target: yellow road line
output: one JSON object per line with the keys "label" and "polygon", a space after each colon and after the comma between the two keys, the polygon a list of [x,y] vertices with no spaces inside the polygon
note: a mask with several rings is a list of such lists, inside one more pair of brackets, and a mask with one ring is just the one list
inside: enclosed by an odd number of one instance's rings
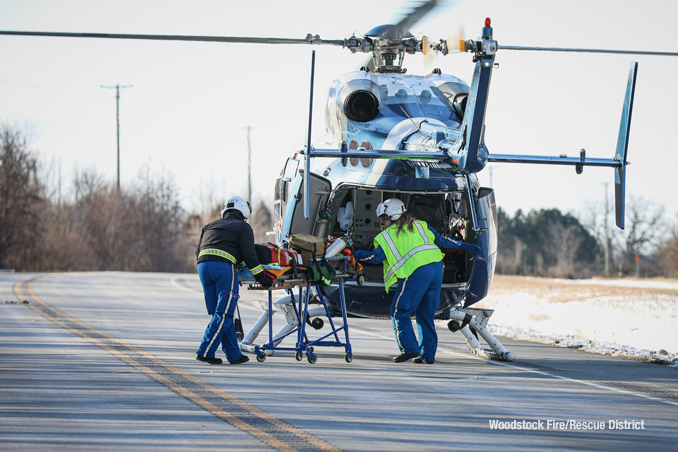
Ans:
{"label": "yellow road line", "polygon": [[[298,450],[272,434],[239,418],[235,415],[209,401],[190,389],[171,380],[133,358],[130,354],[137,354],[166,369],[170,374],[182,377],[215,395],[241,408],[250,414],[297,438],[296,443],[300,440],[306,444],[302,449],[309,448],[333,452],[341,450],[318,438],[281,420],[266,412],[182,370],[139,348],[116,337],[92,327],[60,311],[43,301],[33,290],[33,283],[46,276],[40,276],[15,283],[13,290],[20,301],[28,301],[21,295],[21,285],[26,283],[26,289],[32,298],[45,309],[41,309],[29,303],[31,309],[55,324],[107,351],[122,361],[216,416],[237,428],[250,434],[266,444],[278,450],[285,452]],[[119,350],[96,337],[92,334],[102,336],[125,351]],[[83,330],[75,328],[61,320],[60,317],[80,326]]]}

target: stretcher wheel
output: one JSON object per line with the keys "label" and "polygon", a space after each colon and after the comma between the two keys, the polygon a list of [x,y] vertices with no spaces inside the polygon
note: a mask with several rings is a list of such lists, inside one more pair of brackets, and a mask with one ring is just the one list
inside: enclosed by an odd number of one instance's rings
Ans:
{"label": "stretcher wheel", "polygon": [[357,284],[360,286],[364,285],[365,281],[365,279],[364,275],[359,275],[356,280]]}
{"label": "stretcher wheel", "polygon": [[266,354],[264,353],[260,353],[262,354],[257,354],[256,358],[258,362],[264,362],[266,359]]}
{"label": "stretcher wheel", "polygon": [[345,360],[347,363],[351,363],[352,361],[352,353],[347,351],[345,354]]}
{"label": "stretcher wheel", "polygon": [[316,363],[317,359],[317,357],[311,352],[307,352],[307,361],[311,364],[312,364]]}
{"label": "stretcher wheel", "polygon": [[302,359],[302,352],[298,351],[297,351],[295,355],[295,357],[297,361],[301,361]]}

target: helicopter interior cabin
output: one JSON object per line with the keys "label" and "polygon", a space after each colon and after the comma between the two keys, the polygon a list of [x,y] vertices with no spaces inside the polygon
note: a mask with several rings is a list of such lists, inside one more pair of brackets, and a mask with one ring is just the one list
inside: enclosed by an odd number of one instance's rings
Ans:
{"label": "helicopter interior cabin", "polygon": [[[397,198],[403,201],[408,212],[417,219],[424,221],[439,233],[455,239],[467,241],[467,231],[472,231],[468,224],[465,192],[434,193],[394,192],[360,188],[348,188],[338,189],[332,202],[329,235],[339,237],[346,235],[349,230],[356,250],[371,250],[374,246],[374,239],[381,231],[380,219],[376,215],[376,209],[379,203],[390,198]],[[470,276],[466,258],[463,252],[445,251],[443,283],[458,283],[468,281]],[[383,283],[383,271],[381,265],[364,265],[364,274],[367,281]]]}
{"label": "helicopter interior cabin", "polygon": [[[356,250],[373,250],[375,236],[381,232],[380,221],[376,214],[377,205],[387,199],[395,197],[403,201],[407,210],[417,219],[422,220],[443,235],[470,243],[476,243],[476,236],[473,230],[467,190],[439,192],[426,192],[381,190],[348,184],[340,184],[334,188],[328,179],[313,173],[310,178],[310,218],[305,219],[302,184],[303,169],[298,168],[298,160],[290,159],[276,182],[274,204],[274,219],[276,239],[280,241],[294,234],[306,233],[325,238],[346,236],[349,232]],[[459,251],[447,250],[443,259],[444,269],[443,283],[448,284],[464,283],[470,281],[472,269],[466,254]],[[366,282],[383,283],[383,265],[363,265]],[[293,205],[291,213],[286,211],[290,201]],[[325,209],[329,215],[319,215]],[[284,218],[286,212],[292,218]],[[296,177],[298,172],[302,177]]]}

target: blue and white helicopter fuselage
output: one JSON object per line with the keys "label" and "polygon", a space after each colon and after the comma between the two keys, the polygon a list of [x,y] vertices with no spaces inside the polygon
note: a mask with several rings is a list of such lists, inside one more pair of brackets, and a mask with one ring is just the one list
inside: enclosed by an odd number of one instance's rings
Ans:
{"label": "blue and white helicopter fuselage", "polygon": [[[307,233],[321,237],[350,235],[356,249],[369,249],[381,230],[375,211],[378,204],[391,196],[402,199],[410,213],[432,226],[440,233],[479,245],[483,251],[480,260],[459,252],[447,253],[444,260],[445,274],[438,313],[443,316],[452,307],[461,303],[470,306],[486,296],[491,283],[496,255],[496,215],[492,189],[480,188],[476,175],[457,172],[453,166],[433,161],[404,158],[409,151],[438,150],[442,147],[454,148],[463,116],[463,100],[468,96],[469,85],[454,76],[437,73],[426,76],[374,73],[362,70],[342,75],[330,86],[325,116],[328,133],[315,146],[340,150],[341,143],[354,152],[352,158],[316,159],[311,160],[310,219],[302,216],[304,171],[299,159],[289,159],[276,186],[275,202],[276,236],[279,242],[295,234]],[[345,288],[348,314],[360,316],[389,318],[394,289],[385,293],[381,265],[376,268],[365,267],[366,282],[360,286],[356,281],[347,281]],[[403,159],[360,158],[357,154],[374,149],[402,151]],[[338,287],[330,286],[325,290],[331,303],[337,310],[340,306]],[[477,214],[478,227],[474,230],[470,225],[471,201]],[[348,208],[352,213],[351,222],[340,221]]]}

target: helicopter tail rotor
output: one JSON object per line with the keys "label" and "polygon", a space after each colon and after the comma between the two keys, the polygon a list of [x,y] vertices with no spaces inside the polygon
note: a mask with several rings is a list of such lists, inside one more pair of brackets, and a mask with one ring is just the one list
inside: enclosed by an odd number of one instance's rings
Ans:
{"label": "helicopter tail rotor", "polygon": [[421,40],[422,53],[424,60],[424,68],[426,72],[430,72],[434,66],[437,52],[435,48],[434,49],[435,44],[432,44],[427,36],[423,36]]}
{"label": "helicopter tail rotor", "polygon": [[456,29],[450,32],[446,41],[445,45],[446,49],[446,53],[461,52],[466,52],[466,46],[465,31],[463,23],[459,23]]}

